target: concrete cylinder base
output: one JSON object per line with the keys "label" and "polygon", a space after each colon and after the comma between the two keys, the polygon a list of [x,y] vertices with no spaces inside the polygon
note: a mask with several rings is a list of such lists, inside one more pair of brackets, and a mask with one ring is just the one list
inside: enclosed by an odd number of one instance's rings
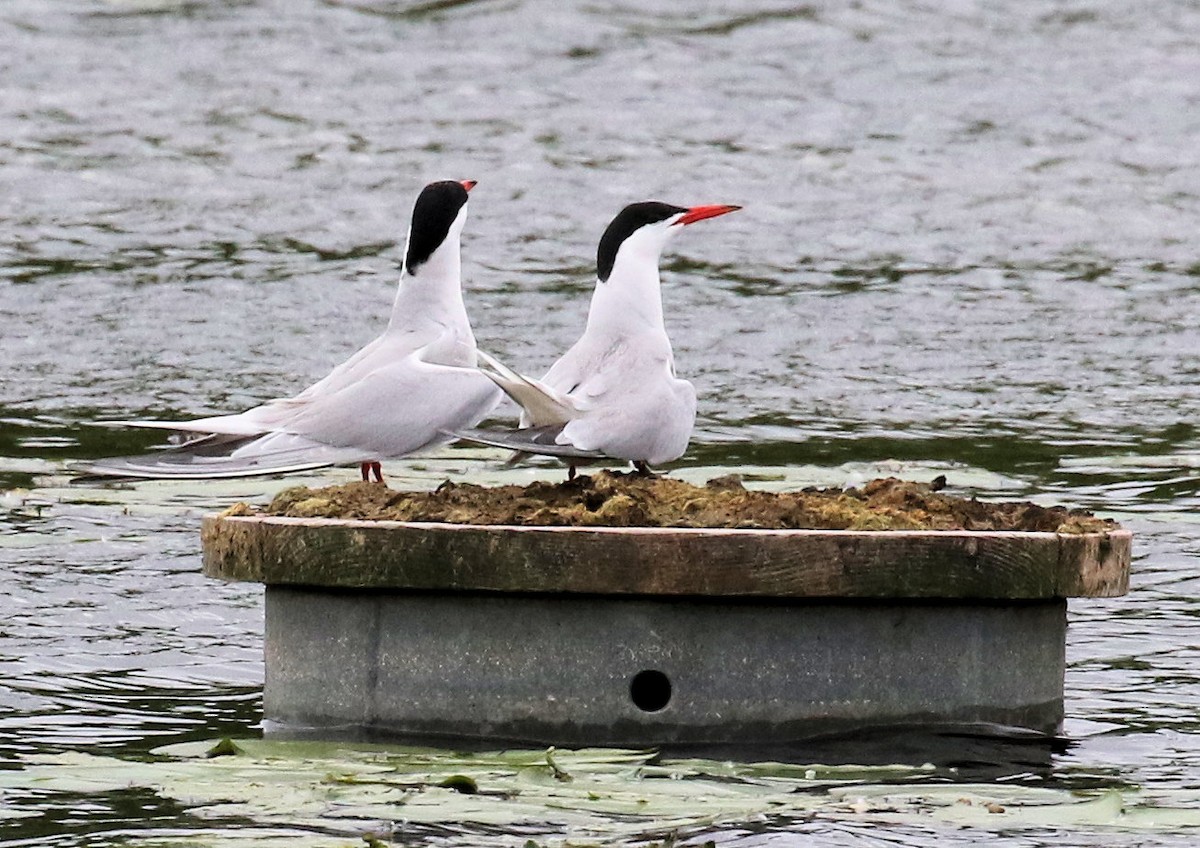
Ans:
{"label": "concrete cylinder base", "polygon": [[290,730],[314,728],[570,745],[646,746],[694,743],[774,743],[868,727],[989,724],[1053,734],[1062,722],[1066,600],[1059,598],[1024,601],[950,600],[702,600],[355,590],[268,585],[266,589],[266,684],[263,709],[269,726]]}

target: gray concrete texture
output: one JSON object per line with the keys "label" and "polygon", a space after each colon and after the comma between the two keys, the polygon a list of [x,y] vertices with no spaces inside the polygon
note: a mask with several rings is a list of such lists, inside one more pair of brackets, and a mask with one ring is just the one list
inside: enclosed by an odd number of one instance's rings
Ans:
{"label": "gray concrete texture", "polygon": [[563,745],[647,746],[686,743],[775,743],[861,728],[921,725],[999,725],[1053,733],[1062,721],[1066,601],[1059,599],[1014,603],[913,601],[893,602],[807,601],[781,603],[362,591],[267,586],[265,718],[274,729],[299,733],[311,728]]}

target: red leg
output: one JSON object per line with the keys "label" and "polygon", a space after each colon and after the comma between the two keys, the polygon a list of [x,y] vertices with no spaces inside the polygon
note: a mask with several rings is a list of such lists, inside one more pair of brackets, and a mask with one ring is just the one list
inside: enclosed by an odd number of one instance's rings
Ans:
{"label": "red leg", "polygon": [[362,481],[366,482],[369,481],[369,478],[371,463],[367,462],[362,462],[360,465],[360,469]]}
{"label": "red leg", "polygon": [[375,482],[383,483],[384,479],[382,473],[382,469],[381,462],[375,461],[370,463],[370,466],[375,478]]}

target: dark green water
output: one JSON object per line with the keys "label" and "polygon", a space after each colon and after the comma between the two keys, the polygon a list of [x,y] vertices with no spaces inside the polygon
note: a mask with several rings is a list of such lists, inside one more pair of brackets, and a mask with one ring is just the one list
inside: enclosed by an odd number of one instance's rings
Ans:
{"label": "dark green water", "polygon": [[[535,374],[576,338],[586,312],[596,238],[614,212],[631,199],[743,204],[743,212],[689,229],[664,260],[664,300],[679,369],[700,391],[698,430],[678,473],[700,479],[735,469],[764,476],[766,485],[853,484],[885,473],[924,479],[943,472],[960,491],[1080,505],[1117,518],[1136,531],[1133,588],[1128,598],[1071,604],[1066,745],[1032,770],[1019,750],[975,753],[976,775],[1055,786],[1136,785],[1200,808],[1200,496],[1200,144],[1194,80],[1200,77],[1200,10],[1192,3],[997,3],[938,9],[918,4],[441,2],[437,3],[9,0],[0,10],[0,490],[0,769],[17,769],[32,756],[79,750],[134,760],[159,744],[257,733],[261,684],[261,595],[253,587],[216,585],[199,576],[199,515],[239,499],[264,498],[284,481],[68,489],[65,461],[141,449],[156,437],[89,428],[89,420],[234,411],[301,388],[378,332],[387,318],[411,197],[429,178],[477,178],[464,247],[468,306],[482,347]],[[0,845],[158,845],[199,828],[189,812],[150,792],[71,797],[29,790],[0,793],[0,806],[30,814],[0,821]],[[884,833],[841,822],[787,821],[720,824],[682,836],[733,845],[977,845],[974,830],[900,825]],[[1193,831],[1165,828],[1149,833],[1049,828],[988,832],[993,845],[1192,845]],[[388,469],[394,485],[498,477],[494,455],[456,449]],[[418,832],[410,841],[448,844],[505,838],[466,827]],[[240,844],[236,821],[211,844]]]}

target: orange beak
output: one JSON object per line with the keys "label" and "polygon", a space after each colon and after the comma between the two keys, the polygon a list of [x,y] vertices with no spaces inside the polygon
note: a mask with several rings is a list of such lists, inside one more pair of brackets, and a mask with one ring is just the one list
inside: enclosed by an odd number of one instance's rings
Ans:
{"label": "orange beak", "polygon": [[466,191],[470,192],[477,184],[477,180],[464,180],[459,182]]}
{"label": "orange beak", "polygon": [[689,208],[675,223],[679,225],[685,225],[738,210],[742,207],[734,205],[705,205]]}

